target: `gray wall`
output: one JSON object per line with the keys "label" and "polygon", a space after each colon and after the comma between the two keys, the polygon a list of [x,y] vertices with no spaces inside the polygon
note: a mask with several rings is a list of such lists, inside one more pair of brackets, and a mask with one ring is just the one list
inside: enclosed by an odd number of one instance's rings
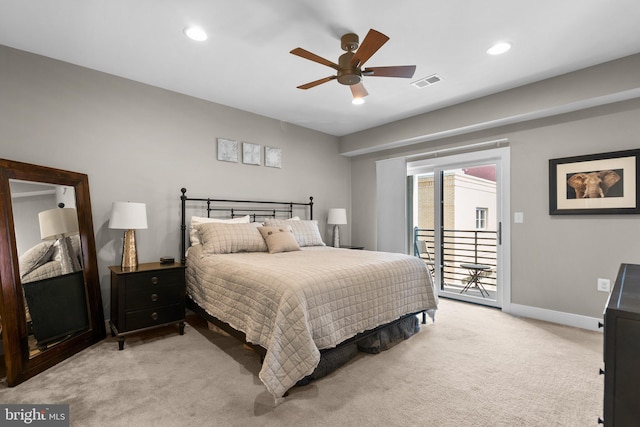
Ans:
{"label": "gray wall", "polygon": [[[314,212],[327,242],[330,235],[326,222],[327,210],[333,207],[350,207],[350,160],[338,154],[338,138],[282,122],[13,49],[0,46],[0,157],[88,174],[105,315],[109,316],[109,279],[107,266],[120,264],[122,231],[107,229],[112,201],[143,202],[147,204],[148,229],[137,231],[139,262],[152,262],[167,254],[179,260],[180,188],[186,187],[190,196],[304,201],[314,195],[315,207]],[[281,169],[216,161],[216,137],[225,138],[282,148],[283,164]],[[348,226],[341,226],[343,242],[349,243],[350,230]]]}
{"label": "gray wall", "polygon": [[[89,177],[103,298],[108,316],[108,265],[119,264],[121,231],[107,229],[111,202],[128,200],[148,203],[149,228],[138,232],[140,262],[154,261],[164,254],[178,257],[179,188],[186,187],[191,195],[305,200],[311,194],[317,202],[316,216],[328,242],[330,234],[325,226],[327,210],[332,207],[347,207],[350,225],[341,226],[343,241],[375,248],[376,236],[375,199],[375,160],[505,137],[511,144],[511,211],[525,212],[525,224],[512,224],[512,303],[599,318],[607,295],[596,291],[597,277],[614,279],[620,261],[640,263],[640,219],[636,216],[549,217],[547,167],[550,158],[636,148],[640,146],[639,56],[510,91],[342,138],[340,147],[337,138],[245,112],[0,46],[0,157],[86,173]],[[216,137],[221,137],[279,147],[284,151],[282,170],[216,161]],[[412,145],[346,158],[339,152],[376,150],[396,141]],[[565,105],[601,105],[567,114]]]}
{"label": "gray wall", "polygon": [[14,216],[15,237],[16,238],[17,252],[19,256],[37,244],[42,242],[41,238],[38,214],[43,211],[55,208],[56,202],[54,193],[47,195],[42,195],[27,197],[12,198],[12,207],[15,212],[19,213]]}
{"label": "gray wall", "polygon": [[[353,209],[352,242],[372,248],[376,246],[375,189],[375,160],[421,153],[444,147],[453,147],[508,137],[511,149],[511,212],[524,212],[524,224],[511,224],[511,290],[511,303],[592,317],[601,317],[608,294],[596,291],[597,278],[615,279],[620,262],[640,263],[640,219],[637,215],[595,216],[549,216],[548,211],[548,160],[554,158],[640,148],[640,99],[637,92],[640,87],[640,55],[598,67],[599,73],[591,69],[495,95],[404,121],[403,138],[432,134],[424,142],[352,157],[352,203]],[[538,108],[542,97],[549,117],[521,121],[517,123],[486,128],[461,135],[437,138],[436,133],[490,121],[501,124],[500,114],[506,117],[515,110],[521,116]],[[343,138],[343,152],[354,149],[375,151],[389,142],[391,132],[383,126],[375,132],[366,131]],[[583,105],[601,105],[567,113],[565,106],[579,98],[587,101]],[[601,76],[617,76],[617,81],[613,83]],[[610,100],[589,103],[589,99]],[[631,99],[609,103],[613,99]],[[450,123],[449,127],[439,126],[444,122]]]}

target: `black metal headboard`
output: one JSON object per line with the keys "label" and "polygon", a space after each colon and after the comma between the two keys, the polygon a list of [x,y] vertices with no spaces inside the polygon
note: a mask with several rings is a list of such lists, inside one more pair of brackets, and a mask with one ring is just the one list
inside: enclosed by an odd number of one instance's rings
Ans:
{"label": "black metal headboard", "polygon": [[202,212],[206,212],[206,217],[212,217],[212,213],[217,213],[227,218],[231,218],[249,215],[253,222],[267,218],[293,218],[294,207],[309,207],[309,219],[313,219],[313,197],[309,197],[309,202],[290,202],[268,201],[203,198],[192,198],[186,196],[186,188],[182,188],[180,197],[181,201],[181,250],[182,264],[187,263],[185,258],[187,237],[186,211],[188,202],[194,202],[194,206],[188,206],[191,208],[198,209]]}

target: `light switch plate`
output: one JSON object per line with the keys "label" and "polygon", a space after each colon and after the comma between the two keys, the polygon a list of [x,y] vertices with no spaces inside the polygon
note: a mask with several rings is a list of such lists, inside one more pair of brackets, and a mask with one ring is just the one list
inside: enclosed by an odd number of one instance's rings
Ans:
{"label": "light switch plate", "polygon": [[524,221],[524,216],[523,212],[515,212],[514,215],[514,223],[523,223]]}

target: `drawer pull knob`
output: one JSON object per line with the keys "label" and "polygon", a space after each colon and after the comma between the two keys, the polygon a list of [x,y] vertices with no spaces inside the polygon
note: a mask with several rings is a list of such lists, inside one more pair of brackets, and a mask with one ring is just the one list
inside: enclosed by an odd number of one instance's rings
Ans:
{"label": "drawer pull knob", "polygon": [[158,284],[158,278],[155,276],[154,275],[151,279],[151,283],[154,285]]}
{"label": "drawer pull knob", "polygon": [[151,315],[151,319],[153,320],[157,320],[158,318],[158,314],[157,312],[153,312]]}
{"label": "drawer pull knob", "polygon": [[604,424],[604,420],[602,418],[598,418],[598,424]]}
{"label": "drawer pull knob", "polygon": [[598,328],[600,328],[604,327],[604,324],[602,322],[598,322]]}
{"label": "drawer pull knob", "polygon": [[154,293],[155,294],[151,294],[151,301],[156,302],[158,299],[158,295]]}
{"label": "drawer pull knob", "polygon": [[604,375],[605,373],[605,371],[604,370],[600,368],[599,371],[599,375]]}

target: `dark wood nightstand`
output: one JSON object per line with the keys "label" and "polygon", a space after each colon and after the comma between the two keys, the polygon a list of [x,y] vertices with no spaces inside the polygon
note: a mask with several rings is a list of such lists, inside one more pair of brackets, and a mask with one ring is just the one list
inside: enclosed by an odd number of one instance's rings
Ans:
{"label": "dark wood nightstand", "polygon": [[119,266],[111,266],[111,316],[110,324],[112,336],[118,336],[119,350],[124,348],[125,335],[147,329],[175,323],[179,326],[179,334],[184,335],[185,317],[185,266],[178,263],[168,264],[156,263],[139,264],[136,269],[123,269]]}

